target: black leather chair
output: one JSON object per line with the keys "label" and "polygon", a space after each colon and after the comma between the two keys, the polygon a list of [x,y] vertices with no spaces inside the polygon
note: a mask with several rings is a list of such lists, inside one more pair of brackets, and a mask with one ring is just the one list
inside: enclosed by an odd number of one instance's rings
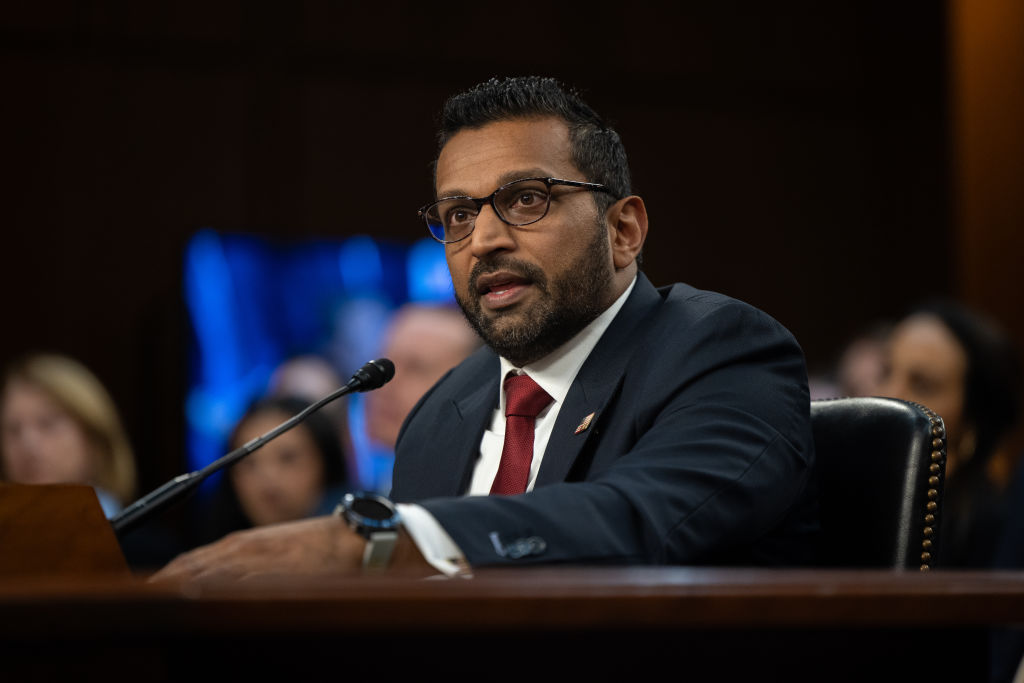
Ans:
{"label": "black leather chair", "polygon": [[816,466],[820,498],[821,540],[821,565],[835,567],[883,567],[927,570],[937,565],[946,451],[945,429],[941,418],[923,405],[890,398],[840,398],[811,402],[811,417],[816,453]]}

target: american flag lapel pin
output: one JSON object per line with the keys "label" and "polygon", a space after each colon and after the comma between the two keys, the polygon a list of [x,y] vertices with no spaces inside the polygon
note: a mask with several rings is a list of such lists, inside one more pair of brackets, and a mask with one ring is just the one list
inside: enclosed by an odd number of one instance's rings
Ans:
{"label": "american flag lapel pin", "polygon": [[578,434],[588,429],[595,415],[596,414],[592,412],[584,418],[581,422],[576,428],[574,434]]}

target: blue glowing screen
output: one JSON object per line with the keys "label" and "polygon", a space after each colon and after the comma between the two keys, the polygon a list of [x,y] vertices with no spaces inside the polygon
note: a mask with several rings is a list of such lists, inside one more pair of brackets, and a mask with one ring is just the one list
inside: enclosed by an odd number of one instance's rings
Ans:
{"label": "blue glowing screen", "polygon": [[[346,239],[284,243],[251,236],[202,230],[191,239],[186,250],[184,268],[185,299],[193,333],[189,345],[189,383],[186,401],[187,444],[189,469],[199,469],[224,454],[229,433],[253,401],[269,392],[281,364],[293,359],[311,357],[326,361],[343,383],[364,363],[380,354],[382,333],[393,311],[406,302],[450,303],[454,300],[441,245],[428,238],[413,244],[385,243],[364,235]],[[386,493],[390,485],[391,453],[374,447],[363,435],[362,402],[358,393],[347,402],[348,426],[360,487]]]}

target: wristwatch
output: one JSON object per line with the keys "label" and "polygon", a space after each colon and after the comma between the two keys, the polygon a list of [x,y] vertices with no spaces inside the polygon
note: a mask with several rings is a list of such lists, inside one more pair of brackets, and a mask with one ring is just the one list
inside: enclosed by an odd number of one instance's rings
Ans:
{"label": "wristwatch", "polygon": [[372,493],[358,492],[346,494],[335,510],[335,514],[343,518],[354,531],[364,537],[367,541],[363,557],[363,568],[376,570],[387,568],[398,538],[398,530],[400,526],[400,517],[394,504],[387,498]]}

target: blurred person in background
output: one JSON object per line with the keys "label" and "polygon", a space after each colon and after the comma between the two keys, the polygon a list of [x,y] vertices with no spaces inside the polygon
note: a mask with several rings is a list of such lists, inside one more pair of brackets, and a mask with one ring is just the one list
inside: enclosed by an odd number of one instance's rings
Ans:
{"label": "blurred person in background", "polygon": [[888,337],[891,330],[891,325],[883,322],[876,322],[862,330],[843,347],[828,372],[819,374],[812,374],[809,378],[809,386],[812,400],[827,399],[841,397],[858,397],[877,396],[882,382],[885,363]]}
{"label": "blurred person in background", "polygon": [[10,482],[30,484],[76,483],[92,485],[107,517],[113,516],[135,494],[136,472],[132,449],[112,398],[98,379],[82,364],[68,357],[49,354],[33,354],[11,365],[3,377],[0,411],[0,478]]}
{"label": "blurred person in background", "polygon": [[836,380],[839,396],[858,397],[877,396],[881,387],[885,373],[888,338],[892,328],[891,324],[879,322],[872,325],[863,331],[847,345],[840,356],[836,371]]}
{"label": "blurred person in background", "polygon": [[[343,385],[344,381],[329,362],[318,355],[309,354],[289,358],[276,368],[271,378],[268,394],[274,396],[295,397],[307,399],[311,403],[335,391]],[[337,410],[338,402],[326,405],[322,410]]]}
{"label": "blurred person in background", "polygon": [[381,388],[366,395],[366,423],[368,436],[376,443],[393,450],[402,423],[419,400],[445,373],[463,360],[483,343],[466,322],[461,312],[454,307],[407,304],[397,311],[389,324],[385,337],[385,347],[382,355],[392,360],[396,369],[394,378]]}
{"label": "blurred person in background", "polygon": [[[207,508],[201,511],[197,534],[200,544],[215,540],[232,531],[295,520],[319,514],[329,514],[349,488],[346,460],[336,426],[327,413],[315,412],[297,425],[239,461],[222,474],[219,486]],[[306,398],[272,396],[258,401],[249,409],[233,430],[227,451],[233,450],[270,431],[308,406]]]}
{"label": "blurred person in background", "polygon": [[[347,383],[328,360],[319,355],[311,353],[290,357],[277,367],[271,376],[267,393],[267,397],[281,397],[300,398],[311,404],[334,392]],[[345,460],[346,479],[353,483],[359,480],[359,466],[351,436],[347,413],[349,409],[349,396],[344,396],[320,408],[317,412],[324,414],[333,423]]]}
{"label": "blurred person in background", "polygon": [[1020,366],[1014,347],[1004,333],[990,321],[963,306],[950,302],[935,302],[917,308],[897,323],[888,342],[885,370],[879,394],[922,403],[942,417],[946,428],[947,456],[940,552],[943,567],[990,567],[1006,512],[1002,491],[1005,484],[991,464],[1015,424],[1020,402]]}

